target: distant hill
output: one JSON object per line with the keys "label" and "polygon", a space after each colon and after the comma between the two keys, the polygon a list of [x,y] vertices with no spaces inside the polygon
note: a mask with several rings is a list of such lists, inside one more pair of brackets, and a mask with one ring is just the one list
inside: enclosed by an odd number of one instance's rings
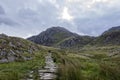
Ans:
{"label": "distant hill", "polygon": [[38,35],[30,37],[30,38],[27,39],[31,41],[32,41],[38,44],[40,44],[46,46],[58,47],[63,48],[73,48],[80,47],[89,43],[93,38],[92,37],[84,36],[79,36],[78,34],[74,33],[71,32],[64,28],[60,27],[54,27],[50,28],[43,32]]}
{"label": "distant hill", "polygon": [[73,37],[67,38],[57,44],[60,48],[70,48],[74,49],[74,48],[78,49],[88,44],[95,39],[93,38],[95,37],[83,36],[75,36]]}
{"label": "distant hill", "polygon": [[110,45],[120,45],[120,26],[116,27],[113,27],[104,32],[103,34],[97,37],[85,36],[81,36],[75,33],[73,33],[64,28],[60,27],[54,27],[50,28],[43,32],[38,35],[30,37],[30,38],[27,39],[34,42],[35,42],[35,43],[47,46],[49,46],[63,48],[80,48],[84,46],[89,45],[93,46],[95,45],[99,46]]}
{"label": "distant hill", "polygon": [[47,46],[54,46],[61,41],[65,39],[71,37],[76,36],[78,35],[71,32],[64,28],[60,27],[53,27],[51,28],[50,28],[45,31],[44,31],[38,35],[28,38],[28,40],[32,41],[39,44]]}
{"label": "distant hill", "polygon": [[106,34],[114,32],[118,32],[117,31],[119,32],[120,30],[120,26],[116,26],[118,27],[113,27],[104,32],[103,35]]}
{"label": "distant hill", "polygon": [[120,26],[116,27],[113,27],[106,31],[101,35],[97,38],[96,39],[93,43],[95,43],[101,45],[120,45]]}
{"label": "distant hill", "polygon": [[39,50],[39,46],[27,40],[21,38],[13,37],[8,36],[4,34],[0,34],[0,63],[8,62],[19,61],[29,60],[33,58],[32,57],[34,54],[34,52]]}

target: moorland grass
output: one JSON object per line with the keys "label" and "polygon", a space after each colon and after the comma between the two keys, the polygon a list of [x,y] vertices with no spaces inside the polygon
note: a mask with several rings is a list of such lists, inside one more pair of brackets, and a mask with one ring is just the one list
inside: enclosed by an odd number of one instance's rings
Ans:
{"label": "moorland grass", "polygon": [[44,64],[44,54],[47,52],[43,52],[39,51],[41,52],[36,52],[33,59],[28,61],[16,62],[8,63],[0,64],[0,80],[19,80],[26,77],[28,75],[26,73],[30,71],[30,70],[34,70],[43,66]]}
{"label": "moorland grass", "polygon": [[[117,56],[108,56],[110,52],[117,52],[115,51],[120,52],[118,51],[120,47],[116,47],[112,46],[114,47],[107,47],[91,48],[87,48],[83,50],[78,52],[79,53],[73,53],[73,50],[72,53],[68,51],[66,52],[67,51],[61,52],[55,52],[55,54],[53,56],[54,59],[59,66],[58,72],[58,76],[57,80],[120,80],[120,57],[119,53]],[[93,56],[87,56],[83,54],[88,54]],[[80,57],[84,55],[86,57]]]}

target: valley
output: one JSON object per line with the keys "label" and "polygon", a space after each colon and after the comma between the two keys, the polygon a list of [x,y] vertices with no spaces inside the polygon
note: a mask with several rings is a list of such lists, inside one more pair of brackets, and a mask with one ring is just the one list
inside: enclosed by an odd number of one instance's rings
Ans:
{"label": "valley", "polygon": [[24,39],[16,37],[12,37],[4,34],[0,34],[0,80],[120,80],[120,33],[120,28],[118,27],[114,27],[104,32],[104,33],[97,37],[89,36],[82,36],[75,33],[73,33],[61,27],[52,27],[41,33],[39,35],[30,37],[31,38]]}

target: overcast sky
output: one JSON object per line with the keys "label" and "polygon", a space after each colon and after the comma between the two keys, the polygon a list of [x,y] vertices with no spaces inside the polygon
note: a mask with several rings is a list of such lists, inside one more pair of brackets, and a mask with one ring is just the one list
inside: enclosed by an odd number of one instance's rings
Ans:
{"label": "overcast sky", "polygon": [[50,27],[55,26],[59,26],[64,27],[73,32],[84,35],[90,35],[95,36],[99,35],[103,32],[111,27],[120,25],[120,0],[0,0],[0,33],[4,33],[8,35],[22,37],[26,38],[27,37],[38,34],[42,31]]}

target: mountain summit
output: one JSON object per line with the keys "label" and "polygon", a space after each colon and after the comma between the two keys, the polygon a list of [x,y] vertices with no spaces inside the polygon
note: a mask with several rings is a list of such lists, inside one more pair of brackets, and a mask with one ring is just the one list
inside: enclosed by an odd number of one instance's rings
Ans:
{"label": "mountain summit", "polygon": [[38,35],[37,36],[33,36],[27,39],[29,40],[42,45],[49,46],[54,46],[55,45],[61,41],[65,39],[73,36],[77,36],[77,34],[71,32],[64,28],[60,27],[51,27],[53,28],[49,28],[45,31],[44,31]]}
{"label": "mountain summit", "polygon": [[71,48],[75,47],[82,46],[89,43],[92,39],[91,37],[85,36],[81,36],[77,34],[71,32],[64,28],[60,27],[54,27],[50,28],[45,31],[44,31],[38,35],[37,36],[33,36],[27,39],[34,42],[35,42],[35,43],[47,46],[57,47],[64,48]]}

